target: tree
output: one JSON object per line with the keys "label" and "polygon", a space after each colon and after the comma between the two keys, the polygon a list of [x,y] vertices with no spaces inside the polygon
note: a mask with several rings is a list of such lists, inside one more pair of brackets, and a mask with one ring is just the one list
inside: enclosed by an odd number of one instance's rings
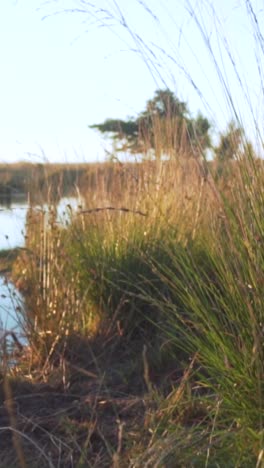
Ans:
{"label": "tree", "polygon": [[228,124],[226,132],[220,134],[220,138],[219,145],[214,148],[216,157],[218,161],[222,163],[230,160],[235,159],[236,155],[240,152],[243,141],[243,132],[242,128],[237,126],[233,120]]}
{"label": "tree", "polygon": [[132,153],[145,153],[151,150],[155,150],[155,156],[159,157],[172,151],[196,156],[201,153],[207,148],[211,146],[211,142],[209,132],[210,128],[210,124],[208,120],[200,114],[195,119],[191,117],[186,103],[179,100],[170,89],[156,91],[153,98],[147,101],[145,109],[135,118],[129,118],[128,120],[112,119],[107,119],[104,123],[91,125],[90,128],[94,128],[105,134],[109,135],[115,143],[117,151],[128,151]]}

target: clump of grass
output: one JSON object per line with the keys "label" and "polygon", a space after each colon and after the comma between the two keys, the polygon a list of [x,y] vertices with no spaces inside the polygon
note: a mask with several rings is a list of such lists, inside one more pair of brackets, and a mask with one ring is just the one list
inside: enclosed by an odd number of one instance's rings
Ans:
{"label": "clump of grass", "polygon": [[18,248],[14,248],[16,249],[5,249],[0,251],[0,273],[2,274],[6,274],[11,272],[13,263],[14,263],[20,253],[20,249]]}
{"label": "clump of grass", "polygon": [[[175,455],[181,464],[220,464],[229,457],[233,464],[256,462],[261,453],[262,441],[262,330],[262,272],[263,261],[261,248],[263,223],[261,217],[263,172],[253,160],[230,163],[230,177],[223,181],[219,175],[216,183],[210,173],[210,166],[192,159],[174,161],[161,161],[144,164],[131,172],[131,166],[121,168],[127,179],[127,188],[120,203],[120,191],[124,189],[119,166],[114,166],[112,174],[119,182],[108,186],[100,174],[100,189],[91,199],[89,190],[85,204],[72,219],[69,227],[60,227],[56,221],[56,206],[46,210],[30,210],[28,217],[27,244],[16,266],[26,294],[29,341],[44,379],[68,389],[89,374],[89,379],[100,374],[100,357],[96,358],[92,368],[86,363],[87,349],[82,345],[83,353],[77,350],[77,341],[83,339],[92,347],[96,336],[111,344],[111,356],[124,356],[121,365],[108,364],[113,376],[106,381],[109,387],[135,381],[135,376],[141,375],[141,387],[151,396],[153,403],[145,422],[146,428],[142,432],[143,447],[138,439],[131,456],[136,463],[147,464],[146,457],[154,463],[170,464]],[[127,357],[132,353],[136,363],[135,368]],[[178,442],[177,436],[186,438]]]}
{"label": "clump of grass", "polygon": [[[78,352],[73,336],[82,337],[92,346],[92,337],[99,336],[107,342],[113,340],[111,357],[121,352],[124,359],[120,366],[108,364],[113,376],[106,381],[108,386],[132,382],[138,371],[150,396],[154,400],[142,433],[143,447],[138,438],[131,457],[139,464],[169,464],[177,456],[180,464],[208,466],[230,459],[235,464],[254,464],[261,455],[262,439],[262,382],[263,378],[262,317],[262,252],[263,224],[261,216],[263,171],[255,170],[255,162],[236,163],[237,178],[226,181],[224,188],[220,178],[216,183],[203,173],[200,163],[190,160],[186,163],[158,162],[154,172],[152,164],[146,192],[139,180],[133,182],[138,195],[131,193],[129,185],[121,206],[116,193],[105,188],[100,199],[87,200],[85,207],[73,218],[70,227],[64,228],[57,226],[55,209],[49,210],[48,223],[43,211],[30,211],[28,222],[28,239],[18,270],[28,289],[26,296],[28,325],[31,347],[38,356],[46,379],[53,379],[65,389],[72,386],[83,375],[98,375],[100,357],[92,367],[87,367],[84,354]],[[132,351],[138,365],[132,369],[128,356]],[[166,379],[171,382],[165,387],[160,384]],[[72,364],[78,376],[73,377]]]}
{"label": "clump of grass", "polygon": [[[101,220],[96,226],[88,225],[87,229],[77,232],[73,227],[72,240],[69,244],[69,254],[72,260],[72,266],[79,276],[79,285],[81,293],[86,295],[88,304],[105,320],[109,321],[114,326],[119,323],[120,331],[130,334],[139,327],[139,323],[146,320],[142,311],[144,304],[136,297],[137,285],[143,282],[153,290],[157,287],[159,282],[155,272],[145,259],[153,256],[161,261],[165,254],[162,242],[155,231],[149,232],[146,220],[137,220],[133,213],[124,213],[123,217],[131,215],[134,219],[134,227],[126,232],[115,228],[115,216],[112,216],[112,220],[107,224]],[[145,303],[145,313],[147,307]]]}
{"label": "clump of grass", "polygon": [[24,313],[28,337],[30,344],[42,362],[49,357],[59,339],[76,329],[76,320],[80,328],[81,314],[81,304],[75,293],[77,277],[73,277],[68,267],[69,263],[63,240],[65,228],[58,226],[56,219],[56,205],[45,209],[30,208],[27,217],[27,236],[26,245],[13,267],[13,279],[18,288],[23,291],[25,298],[25,309]]}
{"label": "clump of grass", "polygon": [[[198,397],[200,402],[206,410],[204,420],[200,422],[190,420],[177,422],[173,414],[181,409],[177,404],[171,407],[170,421],[165,420],[161,440],[159,430],[150,452],[153,463],[168,463],[171,457],[181,458],[183,463],[199,464],[203,466],[215,466],[232,459],[232,466],[260,466],[263,446],[263,378],[264,374],[263,361],[263,251],[261,243],[263,236],[262,203],[263,167],[256,174],[253,162],[250,166],[247,160],[238,167],[240,183],[229,198],[223,197],[223,219],[219,229],[212,228],[209,238],[201,232],[191,243],[187,243],[184,249],[180,249],[175,246],[170,251],[172,267],[161,263],[156,265],[160,275],[169,292],[166,297],[161,293],[158,300],[146,294],[146,298],[165,315],[169,323],[168,336],[186,366],[190,357],[196,355],[196,362],[190,390],[194,400]],[[184,449],[177,439],[180,430],[185,432]],[[250,176],[251,182],[249,191],[245,183]],[[144,286],[140,290],[144,296]]]}

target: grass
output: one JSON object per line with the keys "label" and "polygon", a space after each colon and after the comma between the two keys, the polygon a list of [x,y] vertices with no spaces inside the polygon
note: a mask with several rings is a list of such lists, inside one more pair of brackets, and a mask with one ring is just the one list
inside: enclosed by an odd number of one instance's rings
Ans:
{"label": "grass", "polygon": [[20,250],[21,249],[18,248],[14,249],[9,249],[1,250],[0,253],[0,273],[3,274],[11,273],[12,267],[15,261],[19,255],[20,254]]}
{"label": "grass", "polygon": [[[41,463],[46,463],[41,452],[45,446],[60,445],[49,459],[49,463],[65,463],[72,455],[75,466],[110,466],[172,466],[176,458],[179,466],[256,466],[261,459],[263,438],[262,410],[263,378],[262,322],[262,229],[260,188],[263,180],[262,164],[257,171],[246,162],[233,164],[239,176],[223,180],[204,179],[200,163],[189,161],[146,165],[148,185],[146,190],[141,179],[130,175],[130,167],[123,167],[128,189],[123,194],[122,207],[119,203],[119,169],[113,162],[112,183],[115,190],[102,189],[101,182],[92,200],[88,189],[84,206],[72,217],[70,226],[59,226],[56,221],[56,207],[50,207],[48,215],[33,208],[28,215],[27,245],[13,267],[13,277],[21,281],[27,303],[26,318],[29,346],[12,372],[15,378],[15,401],[19,402],[20,412],[15,414],[17,426],[24,436],[34,433],[37,438]],[[34,396],[48,393],[45,416],[39,419],[39,411],[45,411],[41,403],[34,403]],[[27,459],[36,448],[24,441],[22,445]],[[24,385],[29,385],[30,405],[24,407]],[[254,181],[249,190],[242,190],[249,177]],[[51,415],[54,402],[61,407],[57,414]]]}
{"label": "grass", "polygon": [[[28,213],[26,244],[13,265],[12,275],[24,291],[26,306],[24,313],[28,342],[13,367],[2,369],[0,417],[2,466],[35,466],[194,467],[260,467],[264,466],[263,423],[263,291],[264,251],[263,196],[264,166],[244,141],[240,144],[232,161],[207,163],[171,149],[169,158],[135,164],[109,163],[103,166],[97,165],[81,174],[80,192],[85,200],[76,215],[71,211],[70,225],[58,225],[56,217],[56,196],[51,196],[48,210],[31,207]],[[164,135],[156,132],[157,156],[162,154]],[[52,180],[47,176],[43,193],[52,194]],[[230,107],[233,103],[227,88]]]}
{"label": "grass", "polygon": [[21,163],[6,164],[0,163],[0,194],[3,202],[8,204],[17,197],[22,198],[26,200],[30,199],[31,203],[40,204],[47,202],[53,203],[63,196],[74,194],[77,187],[82,192],[88,184],[90,190],[95,190],[95,184],[101,183],[102,179],[108,186],[111,185],[111,171],[112,166],[107,163],[100,164],[96,163],[64,163],[39,163],[19,162]]}

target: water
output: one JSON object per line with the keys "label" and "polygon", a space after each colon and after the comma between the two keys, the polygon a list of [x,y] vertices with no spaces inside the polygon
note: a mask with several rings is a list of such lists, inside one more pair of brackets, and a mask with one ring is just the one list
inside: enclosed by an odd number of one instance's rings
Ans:
{"label": "water", "polygon": [[16,333],[20,333],[23,326],[23,317],[21,313],[24,307],[24,302],[23,297],[20,293],[15,287],[12,282],[8,281],[4,278],[0,276],[0,342],[1,340],[1,330],[6,330],[15,331]]}
{"label": "water", "polygon": [[[4,206],[0,203],[0,250],[11,249],[18,247],[23,247],[25,243],[25,227],[28,205],[26,202],[10,204],[8,207]],[[71,218],[71,214],[77,211],[81,205],[81,200],[75,197],[63,197],[59,202],[57,206],[57,219],[58,223],[64,225],[68,222],[69,223]],[[48,205],[44,205],[41,209],[48,211]]]}
{"label": "water", "polygon": [[[75,197],[63,197],[59,202],[56,207],[57,211],[57,223],[62,226],[65,226],[71,222],[71,220],[72,214],[76,213],[82,206],[82,200]],[[42,208],[47,215],[47,221],[48,223],[49,213],[48,205],[44,205]]]}
{"label": "water", "polygon": [[[22,200],[21,202],[10,203],[6,206],[0,204],[0,250],[11,249],[18,247],[22,247],[25,245],[26,221],[28,206],[27,202]],[[12,282],[6,280],[6,278],[0,276],[0,347],[1,342],[4,338],[4,334],[3,330],[11,330],[18,334],[22,332],[23,326],[23,317],[20,311],[23,310],[24,304],[23,297],[15,287]],[[76,212],[81,204],[81,201],[75,197],[63,197],[57,205],[57,222],[63,225],[70,222],[72,213]],[[48,206],[44,206],[43,209],[48,211]]]}
{"label": "water", "polygon": [[9,249],[17,247],[23,247],[25,242],[25,227],[26,217],[28,206],[25,202],[24,203],[11,205],[8,208],[3,206],[0,207],[0,250]]}

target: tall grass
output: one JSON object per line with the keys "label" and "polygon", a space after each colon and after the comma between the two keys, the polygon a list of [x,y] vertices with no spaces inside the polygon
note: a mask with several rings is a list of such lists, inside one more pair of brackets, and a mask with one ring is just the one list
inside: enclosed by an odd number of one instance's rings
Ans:
{"label": "tall grass", "polygon": [[[64,356],[74,334],[90,340],[99,334],[106,340],[115,336],[116,345],[141,354],[146,345],[147,360],[140,372],[146,376],[146,390],[153,393],[155,404],[146,418],[147,432],[129,456],[136,466],[170,466],[177,457],[179,466],[220,466],[224,463],[234,466],[261,466],[263,441],[263,265],[262,242],[263,236],[262,205],[264,173],[261,161],[245,159],[230,163],[223,175],[214,180],[214,163],[207,165],[196,160],[180,158],[176,160],[143,163],[138,167],[122,166],[112,163],[111,185],[107,184],[102,176],[98,177],[98,191],[87,190],[87,197],[78,213],[72,216],[70,227],[60,227],[56,221],[56,207],[47,212],[30,210],[28,217],[27,245],[17,264],[17,272],[27,288],[26,297],[29,341],[34,352],[35,362],[46,376],[58,358],[62,365],[60,378],[65,387],[67,378],[63,370]],[[123,363],[123,373],[129,371]]]}
{"label": "tall grass", "polygon": [[[75,334],[91,339],[100,333],[105,337],[115,336],[116,346],[124,346],[141,352],[147,346],[149,372],[145,370],[148,391],[160,381],[170,380],[167,373],[176,373],[177,381],[155,391],[158,408],[151,411],[151,418],[147,424],[152,433],[147,450],[139,444],[134,453],[147,451],[132,463],[169,466],[176,457],[180,465],[216,466],[229,461],[231,466],[254,466],[262,456],[263,339],[263,306],[262,253],[263,223],[261,215],[262,203],[263,170],[261,161],[247,160],[233,162],[223,178],[213,179],[214,165],[180,157],[175,161],[144,163],[137,168],[123,165],[121,174],[119,166],[112,162],[111,185],[106,184],[102,175],[98,179],[98,191],[87,190],[87,198],[77,214],[72,215],[70,227],[60,227],[56,221],[56,206],[46,212],[32,209],[28,215],[27,245],[16,266],[17,274],[24,283],[26,298],[29,342],[34,353],[34,364],[46,375],[56,361],[63,361],[71,337]],[[65,386],[65,374],[62,368],[60,377]]]}
{"label": "tall grass", "polygon": [[[145,426],[137,429],[137,437],[128,434],[123,456],[126,466],[213,466],[262,467],[264,462],[263,427],[263,328],[264,240],[263,207],[264,166],[245,141],[236,150],[233,160],[220,167],[217,161],[208,163],[200,157],[187,154],[183,147],[174,148],[171,122],[155,122],[156,160],[137,164],[109,163],[106,173],[99,167],[83,176],[82,194],[85,200],[78,213],[72,217],[70,227],[59,227],[56,222],[56,208],[50,209],[48,221],[43,211],[29,213],[26,249],[15,267],[26,288],[28,331],[30,344],[38,358],[37,365],[44,370],[45,379],[54,362],[54,355],[58,357],[64,389],[72,387],[63,369],[71,335],[92,342],[98,335],[107,343],[114,340],[119,360],[130,355],[130,360],[119,363],[118,372],[128,379],[132,354],[140,373],[144,378],[143,392],[151,402],[144,417]],[[230,107],[238,118],[229,90],[224,86]],[[119,432],[118,448],[115,454],[122,458]],[[111,362],[109,373],[116,371],[116,362]],[[113,352],[104,348],[104,360]],[[146,135],[146,156],[150,146]],[[161,158],[165,146],[167,160]]]}

